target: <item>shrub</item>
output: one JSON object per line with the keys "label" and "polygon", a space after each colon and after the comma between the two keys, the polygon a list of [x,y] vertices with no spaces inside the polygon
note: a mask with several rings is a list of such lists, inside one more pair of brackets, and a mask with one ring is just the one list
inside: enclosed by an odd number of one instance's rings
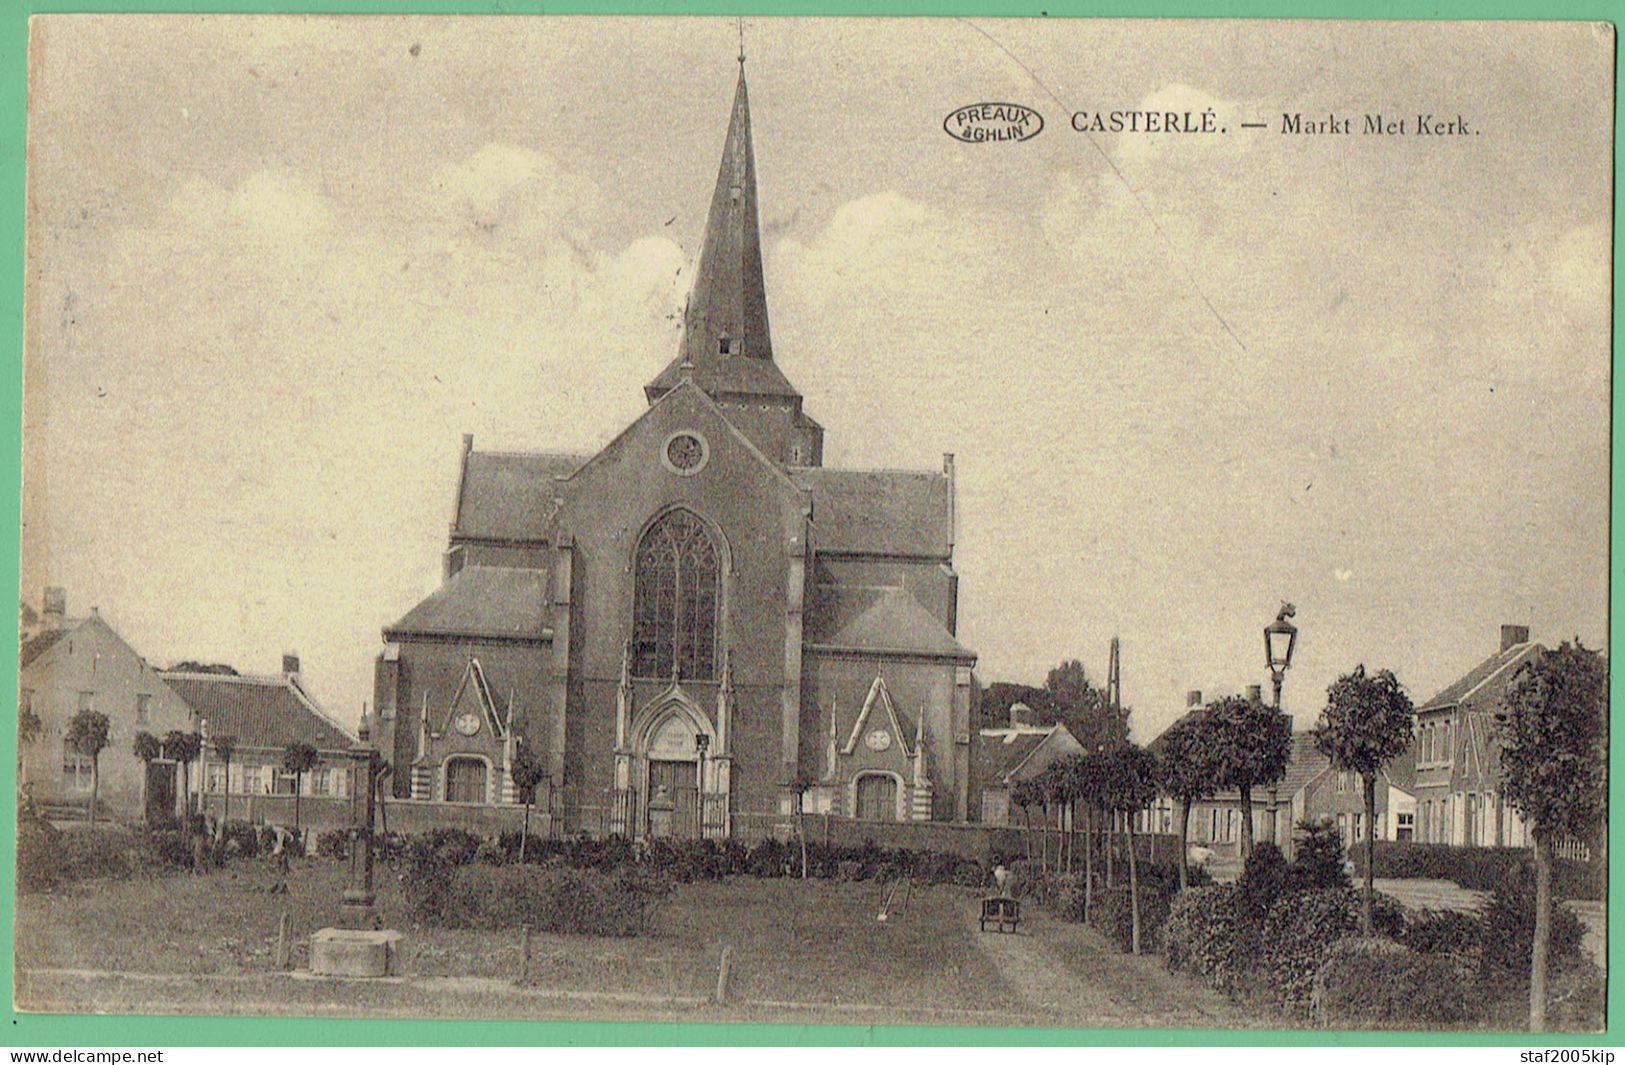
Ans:
{"label": "shrub", "polygon": [[349,848],[349,834],[347,830],[336,829],[319,832],[316,838],[316,854],[320,857],[343,859],[348,858]]}
{"label": "shrub", "polygon": [[[1481,938],[1480,975],[1490,981],[1510,980],[1520,984],[1527,981],[1533,952],[1535,913],[1535,892],[1532,880],[1512,878],[1498,886],[1480,914]],[[1580,960],[1583,926],[1574,913],[1554,900],[1551,910],[1549,963],[1554,971],[1564,968]]]}
{"label": "shrub", "polygon": [[481,837],[462,829],[454,828],[436,828],[412,838],[408,851],[408,857],[414,861],[432,854],[438,860],[454,866],[466,864],[474,859],[483,841]]}
{"label": "shrub", "polygon": [[1301,891],[1348,888],[1350,883],[1346,868],[1346,855],[1341,837],[1335,825],[1328,819],[1324,818],[1317,821],[1300,823],[1291,866],[1291,890]]}
{"label": "shrub", "polygon": [[1289,888],[1291,870],[1279,847],[1270,841],[1257,844],[1252,854],[1248,856],[1237,882],[1242,903],[1247,909],[1251,920],[1261,922],[1270,909]]}
{"label": "shrub", "polygon": [[139,846],[134,836],[126,829],[115,826],[75,828],[58,833],[53,854],[57,881],[77,881],[96,878],[124,879],[134,872],[133,855],[139,853]]}
{"label": "shrub", "polygon": [[1242,944],[1241,932],[1247,928],[1240,889],[1232,883],[1188,889],[1175,898],[1163,930],[1165,961],[1170,970],[1188,972],[1201,976],[1212,986],[1226,992],[1238,990],[1245,967],[1241,954],[1256,949],[1256,939]]}
{"label": "shrub", "polygon": [[151,830],[145,834],[145,850],[147,861],[158,866],[176,868],[190,868],[193,860],[192,836],[178,829],[165,829]]}
{"label": "shrub", "polygon": [[1467,990],[1450,959],[1441,955],[1416,953],[1386,938],[1346,938],[1331,945],[1314,981],[1314,996],[1320,1020],[1336,1027],[1428,1028],[1465,1023],[1469,1017]]}
{"label": "shrub", "polygon": [[[1179,894],[1177,866],[1146,865],[1138,871],[1142,953],[1156,952],[1162,948],[1165,927],[1175,898]],[[1091,922],[1111,943],[1124,952],[1132,951],[1132,901],[1127,884],[1119,884],[1110,888],[1097,888],[1091,914]],[[1079,907],[1081,917],[1081,897]]]}
{"label": "shrub", "polygon": [[1428,911],[1424,910],[1410,917],[1398,940],[1411,950],[1422,954],[1449,955],[1476,960],[1481,941],[1481,922],[1474,916],[1456,911]]}
{"label": "shrub", "polygon": [[1359,924],[1359,900],[1349,889],[1322,889],[1284,895],[1270,910],[1264,920],[1260,943],[1262,959],[1269,972],[1269,983],[1280,1004],[1298,1016],[1307,1016],[1310,1010],[1316,976],[1332,944],[1355,931]]}
{"label": "shrub", "polygon": [[62,833],[36,812],[31,803],[19,807],[16,874],[18,891],[26,893],[47,891],[55,887],[61,877],[59,857]]}
{"label": "shrub", "polygon": [[244,821],[229,821],[224,824],[219,840],[219,847],[225,858],[235,857],[252,858],[259,854],[259,833],[257,827]]}

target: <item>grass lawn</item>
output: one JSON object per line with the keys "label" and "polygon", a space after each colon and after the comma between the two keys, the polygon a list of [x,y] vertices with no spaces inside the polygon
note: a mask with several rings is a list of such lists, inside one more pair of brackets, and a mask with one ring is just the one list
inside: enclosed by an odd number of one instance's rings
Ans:
{"label": "grass lawn", "polygon": [[[722,947],[732,947],[731,999],[762,1008],[791,1003],[876,1011],[868,1020],[885,1020],[887,1011],[924,1007],[949,1015],[966,1010],[966,1022],[1008,1022],[1019,1001],[967,924],[971,893],[950,887],[915,889],[906,912],[882,924],[874,919],[885,890],[880,883],[738,879],[685,885],[661,908],[650,935],[632,939],[535,935],[527,993],[657,1000],[702,1000],[713,994]],[[252,998],[267,994],[295,1004],[311,997],[272,965],[279,916],[290,914],[296,970],[307,964],[309,932],[334,922],[347,865],[328,859],[295,861],[287,897],[268,894],[275,875],[265,861],[242,861],[203,877],[177,874],[75,884],[53,893],[19,896],[16,925],[19,1006],[62,1009],[63,979],[95,984],[114,1001],[74,998],[80,1004],[112,1009],[219,1009],[209,998],[170,1004],[177,983],[132,975],[204,976],[249,983]],[[406,933],[406,973],[415,980],[462,981],[471,995],[491,996],[478,981],[509,983],[520,976],[520,936],[513,934],[418,927],[408,919],[396,875],[379,867],[379,907],[388,926]],[[343,996],[361,1014],[402,996],[316,980],[317,986],[357,988]],[[505,996],[511,1015],[536,1015],[520,997]],[[84,970],[80,973],[21,979],[29,970]]]}

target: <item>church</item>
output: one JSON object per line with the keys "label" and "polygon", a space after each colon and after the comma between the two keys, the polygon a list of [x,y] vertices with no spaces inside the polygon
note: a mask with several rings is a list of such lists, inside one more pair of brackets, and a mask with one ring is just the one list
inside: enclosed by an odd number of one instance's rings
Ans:
{"label": "church", "polygon": [[430,803],[492,805],[522,801],[512,770],[519,761],[542,767],[533,802],[558,831],[719,838],[762,834],[796,809],[875,821],[967,821],[980,802],[974,786],[973,653],[958,641],[954,459],[932,470],[844,470],[823,466],[824,430],[774,360],[763,271],[749,105],[743,59],[677,355],[644,389],[648,408],[596,455],[482,451],[465,435],[442,586],[384,630],[368,727],[390,765],[394,797]]}

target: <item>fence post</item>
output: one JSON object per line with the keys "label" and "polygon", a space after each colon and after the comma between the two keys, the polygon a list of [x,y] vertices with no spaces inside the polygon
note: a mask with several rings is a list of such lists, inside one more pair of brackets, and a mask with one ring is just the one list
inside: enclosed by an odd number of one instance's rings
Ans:
{"label": "fence post", "polygon": [[521,930],[521,982],[528,982],[530,971],[532,955],[532,935],[531,926],[527,923],[523,923]]}
{"label": "fence post", "polygon": [[720,957],[718,977],[715,994],[715,1002],[720,1005],[727,1002],[731,965],[731,946],[724,946]]}
{"label": "fence post", "polygon": [[274,958],[275,967],[280,971],[286,971],[290,966],[290,915],[285,912],[280,915],[278,927],[278,935]]}

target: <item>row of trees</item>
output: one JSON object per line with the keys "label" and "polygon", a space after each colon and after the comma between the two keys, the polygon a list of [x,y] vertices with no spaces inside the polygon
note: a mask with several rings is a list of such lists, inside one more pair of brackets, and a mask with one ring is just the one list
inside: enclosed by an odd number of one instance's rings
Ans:
{"label": "row of trees", "polygon": [[[1080,672],[1063,665],[1047,681],[1048,706],[1057,719],[1066,719],[1054,694],[1070,680],[1075,710],[1083,709],[1093,739],[1092,752],[1061,760],[1012,788],[1011,798],[1027,818],[1031,809],[1043,809],[1047,826],[1056,810],[1071,824],[1082,810],[1085,828],[1085,914],[1091,906],[1095,828],[1103,819],[1127,833],[1134,952],[1139,953],[1139,900],[1133,817],[1162,794],[1175,801],[1181,891],[1189,886],[1187,858],[1190,814],[1194,803],[1233,790],[1242,811],[1240,851],[1244,858],[1253,852],[1252,796],[1258,789],[1273,787],[1284,778],[1292,753],[1291,718],[1253,698],[1226,696],[1179,720],[1147,751],[1126,738],[1126,715],[1110,715],[1104,701],[1080,693],[1094,692]],[[1544,1029],[1551,916],[1552,847],[1563,838],[1589,838],[1603,821],[1606,778],[1607,663],[1603,656],[1574,642],[1533,659],[1512,679],[1498,724],[1504,796],[1528,822],[1534,842],[1536,908],[1530,994],[1530,1029]],[[1361,913],[1363,933],[1371,935],[1375,861],[1376,787],[1383,769],[1407,750],[1413,738],[1414,705],[1393,671],[1368,672],[1363,663],[1333,682],[1311,736],[1334,770],[1358,775],[1365,812],[1362,829],[1366,861]],[[1071,868],[1070,833],[1057,845],[1056,868]],[[1049,868],[1048,831],[1040,836],[1040,864]]]}

